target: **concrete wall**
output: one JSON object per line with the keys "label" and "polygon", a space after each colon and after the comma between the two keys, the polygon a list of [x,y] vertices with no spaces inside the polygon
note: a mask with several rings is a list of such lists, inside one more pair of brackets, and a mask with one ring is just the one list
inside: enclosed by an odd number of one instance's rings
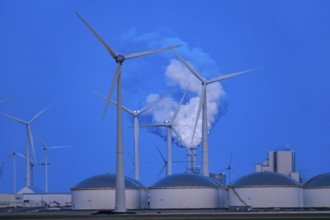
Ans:
{"label": "concrete wall", "polygon": [[299,187],[279,187],[243,187],[232,189],[231,187],[229,190],[229,206],[244,206],[248,205],[257,208],[303,208],[303,189]]}
{"label": "concrete wall", "polygon": [[307,208],[317,208],[315,207],[322,208],[330,208],[330,188],[314,188],[310,189],[306,188],[308,189],[304,189],[304,206]]}
{"label": "concrete wall", "polygon": [[226,194],[225,190],[216,188],[158,188],[153,189],[149,189],[150,201],[150,209],[179,209],[186,208],[184,209],[203,208],[224,208],[226,202],[223,200],[226,200]]}
{"label": "concrete wall", "polygon": [[[97,189],[95,190],[89,189],[87,190],[72,190],[72,203],[73,209],[80,210],[94,210],[111,209],[115,209],[115,189]],[[137,209],[141,208],[141,194],[140,190],[126,189],[126,209]]]}

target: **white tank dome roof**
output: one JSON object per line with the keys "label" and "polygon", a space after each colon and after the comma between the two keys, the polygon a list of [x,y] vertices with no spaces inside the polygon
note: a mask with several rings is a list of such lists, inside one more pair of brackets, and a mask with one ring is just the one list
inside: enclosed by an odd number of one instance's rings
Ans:
{"label": "white tank dome roof", "polygon": [[330,187],[330,173],[325,173],[318,175],[310,179],[304,184],[306,188],[323,187]]}
{"label": "white tank dome roof", "polygon": [[[114,174],[105,174],[101,175],[98,175],[90,177],[78,183],[77,185],[72,188],[73,190],[82,189],[89,189],[108,188],[115,188],[116,184],[116,175]],[[144,187],[140,182],[136,180],[129,177],[125,177],[125,184],[126,188],[140,188]]]}
{"label": "white tank dome roof", "polygon": [[232,186],[238,187],[245,186],[301,186],[298,182],[291,178],[282,174],[277,173],[273,172],[257,172],[245,176],[239,179],[232,184]]}
{"label": "white tank dome roof", "polygon": [[182,173],[184,174],[174,174],[166,177],[160,180],[151,186],[151,188],[157,188],[178,187],[188,187],[186,186],[193,187],[213,187],[222,186],[220,183],[213,179],[209,177],[198,174],[186,173]]}

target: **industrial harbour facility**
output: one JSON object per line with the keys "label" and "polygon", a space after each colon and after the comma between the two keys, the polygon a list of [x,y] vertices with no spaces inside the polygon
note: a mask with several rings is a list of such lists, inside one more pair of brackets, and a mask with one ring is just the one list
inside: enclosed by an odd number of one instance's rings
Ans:
{"label": "industrial harbour facility", "polygon": [[[320,174],[303,183],[293,178],[300,174],[294,170],[295,153],[291,150],[277,150],[269,152],[269,157],[264,163],[256,165],[256,172],[242,177],[228,185],[224,181],[226,174],[218,173],[223,177],[221,180],[196,173],[173,174],[161,179],[150,186],[145,186],[137,180],[125,176],[126,209],[131,210],[187,210],[212,209],[238,211],[265,210],[325,210],[330,209],[330,173]],[[25,187],[16,194],[0,194],[0,204],[2,208],[27,207],[33,208],[40,207],[55,207],[72,208],[72,210],[115,210],[115,194],[116,174],[103,174],[90,177],[81,181],[71,188],[71,193],[48,193],[36,192],[31,188]],[[260,170],[260,166],[266,167],[268,170]]]}
{"label": "industrial harbour facility", "polygon": [[[71,79],[70,86],[83,87],[84,91],[89,89],[88,80],[94,80],[92,74],[101,75],[99,81],[95,80],[101,91],[107,90],[107,95],[90,88],[89,99],[85,99],[87,93],[66,94],[65,108],[54,110],[56,120],[66,113],[61,122],[68,121],[64,126],[51,127],[49,119],[39,119],[43,114],[53,108],[54,104],[48,105],[28,119],[22,119],[15,107],[1,108],[17,101],[14,97],[0,97],[0,124],[8,123],[0,132],[7,134],[0,138],[12,143],[10,154],[4,151],[0,154],[0,219],[15,216],[19,219],[24,219],[24,214],[28,213],[32,219],[41,217],[50,218],[49,212],[69,220],[71,216],[86,215],[91,219],[91,215],[107,216],[125,216],[129,219],[151,219],[161,215],[166,219],[176,219],[176,215],[182,215],[219,219],[247,217],[251,219],[256,216],[268,218],[275,217],[305,217],[313,214],[323,217],[330,217],[330,171],[326,163],[319,171],[313,157],[313,169],[306,164],[311,163],[307,157],[314,149],[305,149],[307,145],[312,147],[320,144],[314,136],[303,147],[298,146],[305,141],[286,144],[292,138],[299,139],[305,128],[296,132],[288,121],[274,125],[265,119],[287,111],[298,115],[297,110],[306,108],[307,98],[294,109],[280,104],[282,99],[292,103],[296,96],[281,97],[276,100],[265,98],[264,102],[249,112],[259,110],[253,117],[248,112],[232,123],[232,118],[227,119],[229,124],[236,124],[246,118],[264,116],[258,120],[258,130],[253,130],[251,121],[246,122],[251,128],[238,125],[229,131],[220,129],[212,136],[210,132],[221,116],[227,112],[228,98],[222,83],[230,82],[235,89],[235,79],[242,77],[259,77],[266,68],[254,60],[230,66],[227,70],[234,69],[228,73],[220,73],[217,63],[198,47],[193,47],[175,36],[174,32],[165,27],[159,33],[153,32],[139,37],[135,30],[130,30],[121,35],[121,40],[114,41],[105,34],[104,24],[98,16],[93,17],[82,8],[69,12],[75,28],[70,32],[79,32],[82,55],[71,58],[93,73],[79,85],[77,75]],[[60,156],[49,158],[49,153],[56,149],[71,150],[70,156]],[[48,146],[48,140],[57,134],[61,142],[72,141],[67,145]],[[262,109],[264,105],[272,102],[284,106],[281,112]],[[75,101],[84,103],[84,114],[70,109],[70,105],[75,106]],[[311,124],[316,133],[327,133],[328,129],[319,123]],[[233,143],[230,150],[219,141],[235,131],[233,135],[225,143]],[[250,108],[250,100],[259,98],[246,95],[243,99],[246,109]],[[236,88],[253,91],[253,85],[238,84]],[[296,121],[298,127],[304,124],[305,115],[301,113]],[[96,69],[98,57],[105,59],[103,69]],[[258,133],[266,124],[270,124],[266,136]],[[234,149],[239,156],[234,169],[232,163]],[[145,47],[145,50],[130,48],[127,42],[140,44],[137,48]],[[223,169],[224,158],[230,151],[229,164]],[[91,49],[98,46],[104,54],[90,53]],[[60,89],[65,80],[61,79],[52,93]],[[164,76],[154,71],[152,65],[159,66]],[[277,93],[272,89],[268,89],[266,83],[262,92]],[[138,73],[149,70],[153,74],[143,76]],[[44,120],[43,129],[36,128],[40,120]],[[285,132],[279,135],[273,132],[284,128]],[[93,120],[85,117],[93,110]],[[160,37],[163,32],[170,34],[168,38]],[[72,115],[79,115],[77,121],[71,120]],[[69,180],[65,186],[61,186],[61,181]],[[153,138],[163,144],[161,149]],[[285,81],[281,76],[276,83]],[[66,125],[69,132],[61,131]],[[300,167],[302,159],[308,161]],[[141,103],[143,107],[132,109]],[[56,170],[49,171],[56,166],[61,166]],[[305,156],[295,155],[302,151]],[[263,142],[252,142],[262,138]],[[218,155],[226,149],[226,154]],[[44,95],[41,89],[37,94]],[[48,126],[51,132],[46,135]],[[287,30],[295,28],[293,24]],[[68,50],[77,50],[76,46]],[[284,59],[281,53],[278,59]],[[257,150],[262,144],[263,150]],[[153,137],[145,137],[151,133]],[[14,142],[19,139],[17,146]]]}

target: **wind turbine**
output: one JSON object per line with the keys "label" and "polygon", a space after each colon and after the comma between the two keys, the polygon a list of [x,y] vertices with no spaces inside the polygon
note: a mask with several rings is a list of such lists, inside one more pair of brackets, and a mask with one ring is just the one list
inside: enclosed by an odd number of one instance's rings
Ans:
{"label": "wind turbine", "polygon": [[234,170],[233,169],[231,165],[232,161],[233,151],[230,155],[229,162],[227,167],[221,170],[222,171],[227,171],[228,179],[227,184],[228,186],[231,182],[231,174],[232,170],[237,176],[241,176]]}
{"label": "wind turbine", "polygon": [[167,166],[168,162],[165,158],[164,156],[158,147],[159,146],[156,146],[157,150],[159,153],[164,163],[164,164],[159,173],[157,177],[157,179],[158,179],[163,171]]}
{"label": "wind turbine", "polygon": [[128,54],[129,55],[122,55],[115,53],[112,49],[101,37],[84,19],[83,17],[76,12],[76,14],[80,19],[87,27],[93,34],[103,45],[107,50],[110,55],[115,61],[117,64],[117,68],[111,85],[104,112],[103,119],[104,119],[110,102],[115,85],[117,82],[117,146],[116,153],[117,151],[116,160],[116,185],[115,202],[116,212],[126,212],[125,184],[124,169],[124,153],[122,135],[122,94],[121,71],[123,62],[127,59],[135,58],[141,56],[163,51],[174,48],[179,46],[179,45],[141,52]]}
{"label": "wind turbine", "polygon": [[26,150],[26,186],[29,187],[31,186],[31,175],[30,156],[30,148],[31,146],[34,155],[34,159],[36,162],[36,158],[35,151],[33,137],[31,127],[30,127],[33,122],[51,106],[48,106],[37,114],[29,121],[25,121],[17,118],[0,112],[0,114],[6,117],[16,121],[26,126],[27,137]]}
{"label": "wind turbine", "polygon": [[173,52],[177,57],[197,79],[201,81],[202,85],[202,89],[200,97],[199,105],[198,107],[196,119],[193,131],[192,140],[193,141],[197,125],[200,115],[201,111],[203,112],[202,115],[202,170],[202,175],[209,176],[209,172],[208,151],[208,136],[207,131],[208,133],[207,122],[207,86],[213,83],[221,81],[230,78],[252,71],[253,70],[248,70],[229,74],[223,75],[210,80],[207,80],[203,77],[186,62],[175,50],[172,50]]}
{"label": "wind turbine", "polygon": [[45,142],[44,142],[40,136],[39,135],[39,139],[42,145],[42,146],[44,153],[44,161],[43,163],[39,163],[38,165],[45,166],[45,192],[48,193],[48,165],[50,165],[50,163],[48,161],[48,151],[50,150],[57,149],[68,148],[72,146],[58,146],[48,147]]}
{"label": "wind turbine", "polygon": [[0,177],[1,179],[2,175],[4,164],[8,159],[13,158],[13,190],[15,195],[16,193],[16,157],[17,155],[23,158],[27,158],[25,156],[15,151],[15,150],[14,148],[12,153],[11,153],[1,161],[0,173]]}
{"label": "wind turbine", "polygon": [[[134,171],[134,175],[136,180],[140,180],[140,176],[139,169],[140,171],[139,162],[139,116],[154,106],[166,97],[175,92],[176,90],[172,92],[167,94],[162,97],[159,98],[154,101],[147,104],[139,110],[132,110],[125,106],[122,106],[122,109],[126,112],[133,116],[134,122]],[[100,97],[106,100],[108,98],[99,93],[97,93]],[[111,104],[117,106],[117,102],[110,100]]]}
{"label": "wind turbine", "polygon": [[[166,168],[167,171],[167,166],[168,162],[165,158],[163,154],[160,150],[156,144],[156,146],[157,150],[161,157],[164,163],[164,164],[159,173],[157,177],[157,179],[159,178],[165,168]],[[173,161],[173,163],[181,163],[185,161],[183,161]]]}
{"label": "wind turbine", "polygon": [[171,175],[172,173],[172,131],[180,138],[180,136],[173,126],[176,118],[180,109],[182,103],[186,95],[187,91],[187,88],[181,99],[173,116],[171,120],[165,120],[163,123],[157,124],[142,125],[141,127],[167,127],[167,141],[168,145],[167,160],[167,175]]}

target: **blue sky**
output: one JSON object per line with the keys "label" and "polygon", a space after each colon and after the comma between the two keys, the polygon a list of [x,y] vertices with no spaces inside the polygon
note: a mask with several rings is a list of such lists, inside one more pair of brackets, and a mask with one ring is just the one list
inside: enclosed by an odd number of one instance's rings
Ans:
{"label": "blue sky", "polygon": [[[53,106],[32,124],[33,132],[39,134],[49,146],[69,145],[73,147],[49,151],[49,192],[66,192],[81,180],[94,175],[115,171],[116,119],[116,108],[110,105],[106,119],[101,121],[105,102],[93,93],[94,90],[107,95],[116,66],[105,49],[74,13],[79,12],[116,52],[125,54],[161,47],[164,39],[171,44],[184,44],[177,51],[205,77],[209,79],[218,75],[262,67],[255,71],[221,82],[224,93],[219,101],[215,121],[209,133],[210,171],[217,172],[228,166],[229,157],[232,153],[232,168],[242,176],[254,171],[254,164],[262,162],[266,159],[268,151],[277,149],[290,148],[296,151],[297,169],[305,180],[320,173],[329,171],[330,164],[327,153],[330,145],[330,95],[330,65],[329,61],[330,49],[330,2],[325,0],[247,1],[186,0],[174,1],[129,0],[119,1],[36,1],[0,0],[0,74],[0,99],[14,98],[8,102],[0,103],[0,111],[27,121],[48,105]],[[126,61],[123,68],[123,103],[132,109],[138,109],[144,106],[152,93],[162,95],[181,87],[166,74],[175,57],[170,51]],[[166,156],[166,141],[154,131],[140,128],[141,182],[148,186],[154,183],[163,165],[163,161],[157,151],[157,145]],[[12,153],[12,142],[18,152],[24,153],[26,140],[24,125],[0,116],[0,159]],[[125,175],[133,176],[133,167],[129,155],[133,155],[133,136],[132,121],[128,114],[124,114]],[[0,182],[0,192],[12,192],[13,170],[12,160],[6,160]],[[23,159],[17,157],[17,189],[24,187],[25,163]],[[44,167],[37,166],[34,171],[34,184],[44,189]],[[185,149],[174,145],[173,160],[185,161]],[[37,159],[42,163],[42,147],[35,136]],[[185,172],[185,163],[175,163],[173,173]],[[181,88],[170,100],[178,102],[183,92]],[[140,123],[151,122],[152,116],[150,112]],[[189,92],[185,104],[197,93]],[[240,176],[231,175],[233,179]]]}

